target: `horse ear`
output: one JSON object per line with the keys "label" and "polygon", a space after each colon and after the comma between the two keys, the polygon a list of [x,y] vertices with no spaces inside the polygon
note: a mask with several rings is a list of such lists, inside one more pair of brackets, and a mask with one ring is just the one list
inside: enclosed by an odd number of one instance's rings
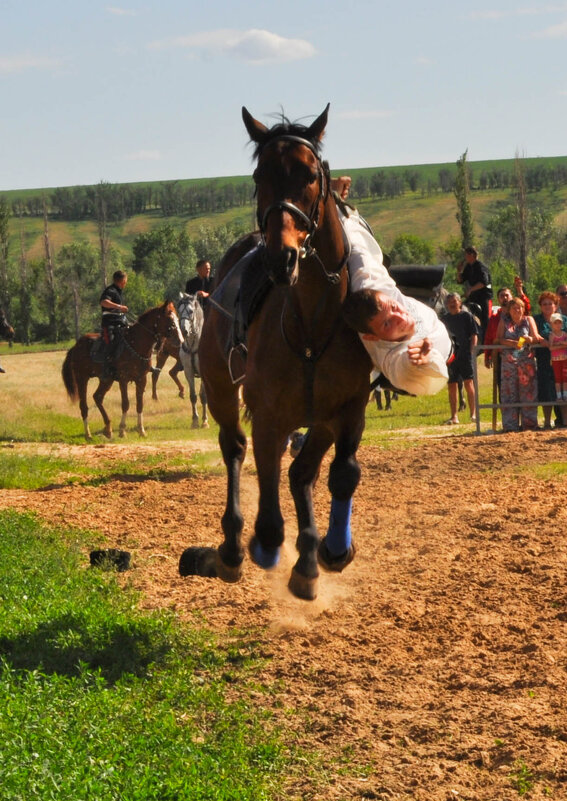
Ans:
{"label": "horse ear", "polygon": [[328,117],[328,113],[330,106],[329,102],[326,107],[319,117],[315,120],[309,128],[306,138],[312,141],[312,140],[321,141],[324,135]]}
{"label": "horse ear", "polygon": [[268,131],[267,127],[252,117],[246,108],[242,106],[242,117],[251,140],[259,144],[262,142]]}

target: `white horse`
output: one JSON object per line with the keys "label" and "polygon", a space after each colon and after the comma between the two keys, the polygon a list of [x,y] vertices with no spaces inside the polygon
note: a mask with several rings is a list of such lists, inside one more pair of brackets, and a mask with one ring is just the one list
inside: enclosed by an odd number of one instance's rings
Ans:
{"label": "white horse", "polygon": [[179,355],[189,387],[192,410],[192,428],[209,428],[207,409],[207,403],[205,390],[202,380],[200,384],[199,396],[202,406],[202,420],[200,426],[197,405],[196,377],[200,375],[198,355],[198,348],[204,321],[204,313],[196,295],[181,293],[177,306],[180,326],[184,340],[179,351]]}

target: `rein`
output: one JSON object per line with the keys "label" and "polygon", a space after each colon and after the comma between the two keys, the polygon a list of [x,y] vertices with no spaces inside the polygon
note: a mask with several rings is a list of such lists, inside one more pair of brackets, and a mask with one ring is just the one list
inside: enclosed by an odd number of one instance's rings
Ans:
{"label": "rein", "polygon": [[[132,325],[127,328],[125,333],[137,325],[152,336],[154,344],[159,343],[161,336],[157,331],[157,321],[154,325],[153,330],[141,323],[140,320],[136,320]],[[145,357],[138,353],[128,340],[124,334],[122,338],[127,349],[141,361],[147,363],[151,363],[151,352],[149,357]],[[167,336],[172,328],[171,320],[168,329]]]}

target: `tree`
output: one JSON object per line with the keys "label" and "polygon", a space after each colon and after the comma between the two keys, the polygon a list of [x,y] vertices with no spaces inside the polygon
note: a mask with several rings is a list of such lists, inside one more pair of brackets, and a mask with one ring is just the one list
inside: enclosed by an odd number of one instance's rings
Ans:
{"label": "tree", "polygon": [[400,234],[395,240],[389,254],[393,264],[429,264],[433,263],[434,255],[434,248],[432,244],[418,236],[411,234]]}
{"label": "tree", "polygon": [[8,205],[4,198],[0,198],[0,306],[3,308],[9,319],[11,314],[11,294],[9,286],[8,269],[9,243],[9,224],[11,213]]}
{"label": "tree", "polygon": [[[59,250],[57,260],[57,269],[62,279],[59,283],[60,287],[59,298],[60,328],[73,331],[76,340],[86,330],[91,330],[98,321],[99,317],[99,308],[98,299],[100,292],[98,284],[99,275],[97,253],[94,247],[86,241],[67,243]],[[68,314],[70,308],[73,313],[72,326]]]}
{"label": "tree", "polygon": [[469,170],[467,162],[467,150],[456,163],[457,168],[457,172],[453,191],[457,201],[457,209],[456,218],[459,223],[461,231],[462,249],[474,245],[473,221],[469,198],[470,183],[469,178]]}
{"label": "tree", "polygon": [[49,337],[51,342],[58,342],[59,336],[57,321],[57,298],[54,269],[53,258],[49,235],[47,205],[44,197],[43,212],[44,232],[43,236],[44,240],[45,258],[46,290],[49,325]]}
{"label": "tree", "polygon": [[516,153],[515,162],[516,188],[516,198],[518,234],[518,266],[520,276],[525,283],[528,279],[527,262],[527,227],[528,213],[526,199],[526,185],[524,167],[517,151]]}

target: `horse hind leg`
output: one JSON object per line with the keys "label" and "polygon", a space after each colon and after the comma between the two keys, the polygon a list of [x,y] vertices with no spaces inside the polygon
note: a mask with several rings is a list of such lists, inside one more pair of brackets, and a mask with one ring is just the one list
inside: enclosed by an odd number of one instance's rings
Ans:
{"label": "horse hind leg", "polygon": [[112,439],[112,425],[109,417],[103,405],[103,401],[106,394],[112,383],[103,382],[101,379],[97,388],[93,396],[96,405],[100,412],[104,422],[103,435],[109,439]]}

